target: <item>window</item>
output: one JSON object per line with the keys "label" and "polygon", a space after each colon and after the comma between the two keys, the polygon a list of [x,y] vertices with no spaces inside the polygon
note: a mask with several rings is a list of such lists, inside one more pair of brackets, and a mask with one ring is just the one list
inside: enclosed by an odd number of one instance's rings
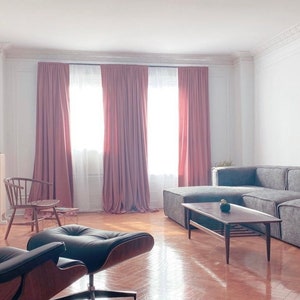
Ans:
{"label": "window", "polygon": [[173,187],[177,186],[178,162],[178,115],[178,83],[177,68],[150,67],[149,72],[148,101],[148,166],[151,202],[150,206],[162,207],[162,192],[165,187]]}
{"label": "window", "polygon": [[[103,110],[102,97],[101,74],[100,66],[78,65],[70,65],[70,108],[71,136],[73,167],[74,195],[75,205],[82,211],[102,210],[103,143]],[[148,165],[150,192],[151,197],[150,206],[154,208],[163,207],[162,194],[163,188],[177,186],[178,152],[178,84],[177,68],[149,67],[148,103]]]}
{"label": "window", "polygon": [[100,66],[70,65],[70,122],[72,154],[74,193],[74,203],[81,211],[102,210],[102,187],[103,165],[103,109],[102,96],[101,77]]}

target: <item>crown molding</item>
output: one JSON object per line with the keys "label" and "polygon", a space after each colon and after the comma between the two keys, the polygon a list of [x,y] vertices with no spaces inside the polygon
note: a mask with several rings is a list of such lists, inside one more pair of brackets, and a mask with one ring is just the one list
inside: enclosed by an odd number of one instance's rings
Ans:
{"label": "crown molding", "polygon": [[253,63],[254,59],[254,58],[251,52],[247,51],[239,51],[241,52],[236,52],[235,54],[233,63],[236,64],[242,63],[244,62],[248,62]]}
{"label": "crown molding", "polygon": [[7,48],[8,49],[10,45],[9,43],[1,42],[0,43],[0,53],[4,54]]}
{"label": "crown molding", "polygon": [[207,66],[212,65],[233,65],[234,57],[230,55],[217,55],[177,54],[142,53],[129,53],[115,52],[107,53],[101,52],[79,51],[56,50],[48,49],[22,48],[17,48],[9,47],[5,49],[6,58],[13,59],[34,59],[50,61],[56,61],[90,63],[108,63],[131,64],[145,64],[151,66],[178,66],[182,65],[189,66],[196,66],[203,65]]}
{"label": "crown molding", "polygon": [[295,41],[299,39],[300,39],[300,23],[299,23],[295,25],[275,36],[275,37],[268,41],[258,46],[253,52],[254,56],[258,56],[272,52],[290,44]]}

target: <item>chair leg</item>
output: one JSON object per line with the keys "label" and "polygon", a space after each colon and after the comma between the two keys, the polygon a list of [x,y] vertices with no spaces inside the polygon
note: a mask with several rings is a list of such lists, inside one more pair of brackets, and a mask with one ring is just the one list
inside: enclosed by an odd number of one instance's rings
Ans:
{"label": "chair leg", "polygon": [[58,215],[55,207],[53,207],[53,211],[56,219],[59,226],[63,226],[62,225],[61,223]]}
{"label": "chair leg", "polygon": [[34,222],[36,229],[36,233],[40,232],[39,231],[38,218],[38,211],[35,207],[33,210],[33,214]]}
{"label": "chair leg", "polygon": [[5,236],[5,240],[6,240],[9,234],[14,218],[16,213],[16,209],[15,208],[10,218],[6,232]]}
{"label": "chair leg", "polygon": [[112,291],[96,290],[95,292],[94,290],[95,299],[98,298],[112,298],[127,297],[131,297],[134,299],[136,299],[136,292],[126,291]]}
{"label": "chair leg", "polygon": [[97,298],[104,298],[108,297],[108,298],[127,297],[133,297],[133,299],[136,299],[136,292],[126,291],[115,291],[97,290],[95,289],[94,280],[94,276],[93,274],[89,274],[89,281],[88,290],[90,294],[90,298],[91,300],[95,300]]}
{"label": "chair leg", "polygon": [[[34,230],[35,223],[34,214],[34,209],[32,209],[31,214],[31,232],[35,231]],[[26,215],[26,210],[25,213]]]}

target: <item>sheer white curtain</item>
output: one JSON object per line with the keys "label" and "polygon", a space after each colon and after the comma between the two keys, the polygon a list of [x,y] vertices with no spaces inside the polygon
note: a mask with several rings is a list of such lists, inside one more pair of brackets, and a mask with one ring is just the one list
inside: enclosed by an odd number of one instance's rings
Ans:
{"label": "sheer white curtain", "polygon": [[[103,111],[101,77],[100,66],[80,65],[70,65],[70,112],[72,155],[74,190],[74,205],[82,211],[89,211],[102,210],[103,156]],[[177,68],[149,67],[148,105],[148,162],[150,193],[151,198],[150,203],[151,208],[163,208],[163,201],[162,192],[164,188],[176,187],[178,182],[178,83]]]}
{"label": "sheer white curtain", "polygon": [[150,192],[150,203],[151,207],[163,208],[163,189],[178,186],[178,134],[179,130],[178,95],[178,76],[177,68],[165,67],[149,67],[149,74],[148,97],[148,165]]}
{"label": "sheer white curtain", "polygon": [[79,208],[82,211],[89,211],[102,210],[103,147],[103,111],[102,94],[101,73],[100,66],[82,65],[70,65],[70,112],[72,156],[74,191],[74,206]]}

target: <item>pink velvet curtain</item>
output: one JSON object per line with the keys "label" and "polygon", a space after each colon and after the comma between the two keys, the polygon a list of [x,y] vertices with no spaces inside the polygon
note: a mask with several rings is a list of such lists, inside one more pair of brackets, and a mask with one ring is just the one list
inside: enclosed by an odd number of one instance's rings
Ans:
{"label": "pink velvet curtain", "polygon": [[210,183],[211,156],[210,143],[209,108],[208,77],[208,67],[179,67],[178,70],[180,119],[179,120],[179,167],[178,182],[179,186],[187,186],[206,185]]}
{"label": "pink velvet curtain", "polygon": [[103,196],[104,210],[113,213],[120,213],[132,211],[144,212],[149,210],[149,205],[150,197],[147,170],[147,128],[146,124],[147,110],[148,68],[144,66],[116,65],[101,65],[103,93],[104,111],[104,169]]}
{"label": "pink velvet curtain", "polygon": [[71,207],[73,202],[73,191],[72,172],[71,151],[69,121],[69,65],[58,63],[38,63],[37,107],[36,130],[36,144],[34,168],[34,178],[53,183],[52,188],[49,192],[43,191],[42,197],[60,199],[60,206]]}

